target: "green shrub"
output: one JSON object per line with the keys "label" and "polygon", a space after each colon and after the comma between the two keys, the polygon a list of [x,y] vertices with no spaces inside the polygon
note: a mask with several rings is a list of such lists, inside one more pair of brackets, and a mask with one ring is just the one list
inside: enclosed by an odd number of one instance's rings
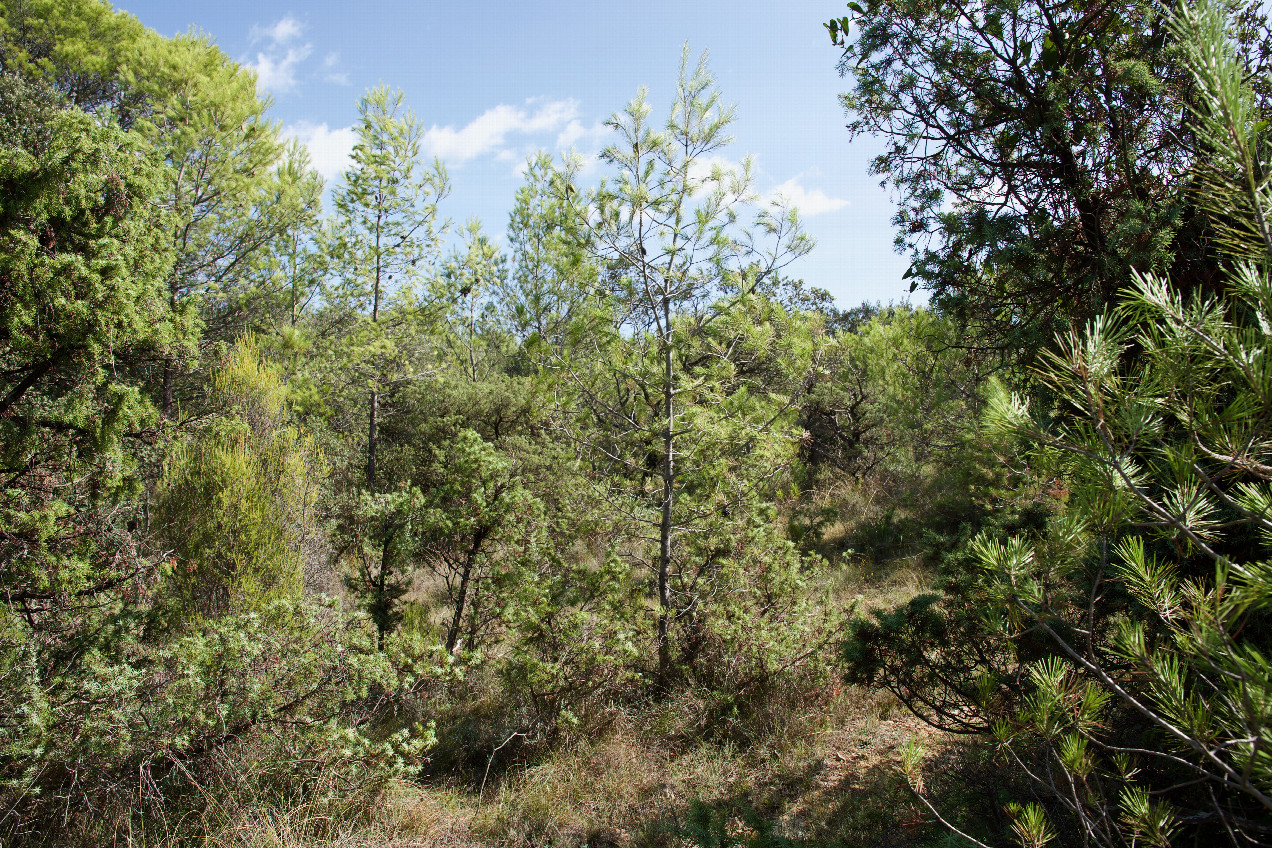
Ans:
{"label": "green shrub", "polygon": [[199,429],[171,449],[156,495],[155,534],[167,561],[169,583],[174,592],[173,607],[181,619],[197,615],[208,617],[251,610],[274,598],[296,597],[301,591],[305,556],[320,532],[315,506],[325,470],[322,456],[308,439],[287,423],[284,405],[286,394],[278,369],[262,361],[255,338],[247,337],[234,347],[213,377],[212,401],[229,415]]}

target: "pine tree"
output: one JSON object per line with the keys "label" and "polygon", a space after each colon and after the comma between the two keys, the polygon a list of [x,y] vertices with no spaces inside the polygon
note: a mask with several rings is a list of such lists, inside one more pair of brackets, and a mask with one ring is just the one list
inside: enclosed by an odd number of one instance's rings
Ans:
{"label": "pine tree", "polygon": [[[986,532],[971,546],[982,572],[980,620],[989,655],[1015,655],[1018,663],[1008,676],[987,662],[965,665],[958,686],[971,696],[963,707],[992,731],[1000,754],[1046,803],[1008,807],[1017,837],[1026,846],[1059,837],[1101,846],[1263,841],[1272,823],[1272,665],[1269,661],[1272,570],[1267,561],[1272,522],[1272,268],[1271,187],[1272,143],[1219,3],[1180,4],[1168,23],[1197,90],[1198,200],[1210,214],[1231,268],[1223,297],[1180,292],[1158,274],[1139,274],[1116,308],[1060,336],[1038,366],[1053,403],[1042,411],[1000,388],[989,404],[988,423],[1002,435],[1022,439],[1037,473],[1050,475],[1055,508],[1042,532],[997,538]],[[910,750],[906,764],[916,787],[921,787],[919,751]],[[937,649],[932,664],[946,664],[950,650]]]}
{"label": "pine tree", "polygon": [[376,613],[381,639],[395,621],[394,609],[404,590],[402,570],[409,567],[401,556],[401,534],[407,530],[417,497],[408,490],[386,492],[385,475],[379,465],[379,433],[383,393],[426,372],[431,322],[440,311],[425,290],[444,226],[438,219],[437,203],[448,191],[447,177],[439,162],[427,167],[420,162],[423,125],[404,105],[404,94],[381,86],[367,93],[359,104],[358,138],[350,165],[334,195],[333,281],[326,290],[331,352],[350,394],[366,397],[365,463],[354,534],[374,529],[375,540],[354,539],[349,542],[360,551],[368,543],[379,552],[378,560],[365,560],[350,582]]}
{"label": "pine tree", "polygon": [[796,372],[813,347],[804,327],[767,296],[781,287],[780,269],[812,248],[793,211],[756,207],[749,161],[736,172],[711,161],[726,144],[734,110],[723,105],[703,57],[693,66],[685,49],[672,110],[662,130],[652,128],[644,92],[608,122],[620,139],[601,154],[616,175],[592,194],[587,212],[589,263],[600,270],[600,293],[575,323],[570,345],[552,354],[566,404],[562,420],[570,435],[588,448],[598,473],[611,482],[625,512],[649,528],[658,552],[650,555],[658,602],[656,625],[657,677],[665,687],[672,672],[671,629],[675,620],[692,629],[693,614],[721,567],[738,560],[732,553],[743,522],[758,519],[756,495],[789,460],[795,443],[791,399],[777,373],[762,373],[780,360]]}

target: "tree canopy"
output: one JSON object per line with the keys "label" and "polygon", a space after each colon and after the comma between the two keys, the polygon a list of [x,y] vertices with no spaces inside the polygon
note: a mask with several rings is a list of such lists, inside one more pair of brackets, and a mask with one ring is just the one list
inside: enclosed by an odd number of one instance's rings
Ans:
{"label": "tree canopy", "polygon": [[[940,307],[979,327],[979,343],[1023,350],[1028,357],[1057,331],[1100,314],[1139,271],[1166,274],[1181,290],[1218,291],[1218,261],[1189,187],[1196,156],[1195,82],[1180,64],[1167,23],[1169,6],[1158,3],[1030,2],[983,5],[870,0],[831,31],[843,50],[838,69],[853,85],[842,97],[851,137],[877,133],[887,144],[870,169],[894,189],[898,203],[896,245],[913,259],[908,275],[931,292]],[[1250,73],[1258,78],[1267,26],[1244,28],[1240,48]]]}

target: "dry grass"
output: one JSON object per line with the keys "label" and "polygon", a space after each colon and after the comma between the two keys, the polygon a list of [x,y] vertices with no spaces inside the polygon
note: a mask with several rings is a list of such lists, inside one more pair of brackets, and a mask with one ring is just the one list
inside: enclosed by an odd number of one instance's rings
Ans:
{"label": "dry grass", "polygon": [[[480,798],[470,792],[449,809],[463,826],[434,821],[428,844],[467,844],[469,839],[490,846],[662,846],[694,844],[687,834],[695,803],[729,819],[731,829],[744,832],[748,813],[771,820],[785,837],[819,845],[919,845],[937,834],[900,779],[897,749],[914,734],[923,736],[926,744],[941,744],[933,732],[907,715],[890,695],[844,689],[817,705],[817,711],[792,715],[786,727],[748,746],[702,740],[675,748],[654,732],[661,721],[658,709],[614,729],[603,737],[558,751],[541,762],[514,767]],[[443,843],[435,833],[463,831],[464,838]],[[429,789],[409,805],[434,805]]]}
{"label": "dry grass", "polygon": [[[694,845],[694,822],[707,818],[738,837],[755,836],[757,821],[770,822],[776,834],[804,845],[903,847],[934,844],[944,835],[913,798],[900,773],[898,747],[915,735],[937,756],[957,757],[956,746],[909,715],[890,694],[834,685],[818,693],[786,693],[764,707],[761,722],[743,716],[744,732],[723,732],[709,695],[687,688],[662,701],[613,707],[614,721],[553,748],[530,746],[494,761],[491,773],[442,774],[423,784],[397,783],[375,799],[350,799],[342,810],[329,804],[283,808],[268,804],[209,812],[202,845],[220,848],[403,848],[407,846],[517,848],[536,846],[624,846],[658,848]],[[830,603],[844,605],[855,600],[860,611],[897,605],[930,587],[930,578],[915,554],[885,560],[841,553],[831,576]],[[493,705],[498,693],[476,687],[477,701],[457,705],[474,726],[460,746],[504,735]],[[177,842],[149,838],[136,843],[176,848]],[[485,765],[490,747],[466,758]],[[462,749],[445,755],[463,760]],[[845,523],[843,539],[853,531]]]}
{"label": "dry grass", "polygon": [[[197,844],[210,848],[443,848],[549,846],[625,846],[657,848],[694,845],[690,833],[695,805],[727,820],[730,832],[749,835],[748,815],[772,821],[780,835],[809,845],[918,846],[939,834],[913,801],[899,778],[897,749],[907,738],[920,733],[928,744],[940,741],[901,710],[891,696],[846,688],[823,700],[815,711],[791,715],[786,727],[749,746],[701,740],[672,747],[651,733],[662,719],[655,708],[617,725],[601,738],[576,743],[534,763],[523,763],[507,770],[479,796],[476,790],[399,782],[357,811],[317,805],[242,807],[234,811],[209,811],[208,836]],[[177,841],[143,839],[135,843],[177,848]]]}
{"label": "dry grass", "polygon": [[470,823],[474,815],[470,804],[460,793],[398,781],[373,798],[359,797],[340,804],[328,801],[287,806],[276,803],[237,803],[230,807],[216,806],[204,809],[198,829],[205,835],[196,840],[161,835],[119,832],[112,844],[120,846],[154,846],[162,848],[196,845],[206,848],[417,848],[464,848],[486,844],[471,837]]}
{"label": "dry grass", "polygon": [[661,785],[668,770],[667,758],[650,745],[644,745],[629,731],[617,731],[596,743],[564,751],[540,763],[508,775],[481,805],[475,828],[490,844],[526,846],[547,844],[564,845],[602,841],[615,844],[629,843],[632,824],[655,811],[666,788]]}
{"label": "dry grass", "polygon": [[[742,734],[720,733],[710,714],[710,699],[686,689],[667,701],[628,711],[601,735],[578,740],[538,761],[518,765],[500,774],[480,799],[469,793],[464,800],[471,837],[489,846],[665,846],[694,844],[689,835],[695,807],[727,821],[729,830],[746,835],[748,816],[766,819],[785,837],[815,845],[906,846],[926,844],[942,835],[911,794],[900,773],[898,748],[915,735],[931,750],[942,751],[947,741],[906,712],[891,694],[834,686],[829,692],[809,693],[769,707],[763,721]],[[930,576],[915,555],[882,562],[851,556],[840,560],[831,580],[831,603],[843,604],[856,599],[862,611],[900,604],[931,586]]]}

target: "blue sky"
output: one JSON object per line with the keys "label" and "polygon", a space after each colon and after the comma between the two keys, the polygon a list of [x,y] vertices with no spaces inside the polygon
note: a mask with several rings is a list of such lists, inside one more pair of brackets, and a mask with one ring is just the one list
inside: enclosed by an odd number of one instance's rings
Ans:
{"label": "blue sky", "polygon": [[428,130],[424,147],[446,163],[454,189],[441,210],[458,224],[477,216],[490,234],[501,237],[526,155],[538,149],[595,154],[607,141],[602,122],[646,86],[658,117],[673,94],[681,47],[687,40],[694,55],[704,49],[724,99],[738,107],[732,145],[722,153],[731,160],[753,156],[761,195],[782,194],[797,205],[818,247],[787,271],[831,292],[841,306],[906,298],[905,259],[892,251],[892,202],[866,167],[881,145],[871,138],[850,143],[836,95],[847,86],[834,69],[837,54],[819,23],[845,12],[843,2],[679,2],[648,0],[643,2],[449,3],[367,0],[361,3],[282,0],[121,0],[116,5],[165,35],[201,29],[232,57],[257,69],[260,86],[273,98],[272,116],[309,145],[316,167],[333,178],[351,145],[358,98],[378,82],[399,87]]}

